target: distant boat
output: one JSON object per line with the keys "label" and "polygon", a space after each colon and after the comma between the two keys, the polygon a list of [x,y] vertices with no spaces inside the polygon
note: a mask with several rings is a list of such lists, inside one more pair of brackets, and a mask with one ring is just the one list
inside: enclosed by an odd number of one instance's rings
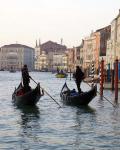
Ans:
{"label": "distant boat", "polygon": [[52,73],[53,74],[57,73],[57,70],[53,70],[51,71]]}
{"label": "distant boat", "polygon": [[60,70],[57,70],[57,74],[55,76],[58,78],[65,78],[69,75],[67,73],[62,70],[58,71]]}
{"label": "distant boat", "polygon": [[17,71],[13,70],[10,70],[11,73],[15,73]]}
{"label": "distant boat", "polygon": [[68,74],[64,73],[58,73],[54,76],[56,76],[56,78],[65,78],[69,75]]}
{"label": "distant boat", "polygon": [[15,73],[16,71],[12,66],[9,71],[12,73]]}
{"label": "distant boat", "polygon": [[0,71],[4,71],[4,69],[0,69]]}

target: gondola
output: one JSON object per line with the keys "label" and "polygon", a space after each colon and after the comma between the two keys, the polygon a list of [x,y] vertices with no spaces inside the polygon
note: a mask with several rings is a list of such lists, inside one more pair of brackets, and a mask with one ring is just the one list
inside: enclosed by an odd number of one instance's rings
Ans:
{"label": "gondola", "polygon": [[77,93],[75,89],[71,90],[69,89],[65,81],[65,84],[64,84],[60,94],[60,96],[63,101],[63,103],[70,105],[74,105],[79,106],[84,105],[88,105],[96,95],[97,93],[97,85],[93,86],[90,90],[85,92],[81,92],[79,95],[78,91]]}
{"label": "gondola", "polygon": [[38,83],[36,87],[37,88],[32,89],[28,90],[30,91],[24,92],[24,89],[21,82],[19,85],[12,95],[12,102],[13,100],[14,104],[19,105],[35,105],[39,100],[42,95],[43,97],[43,92],[41,92],[40,88],[40,84]]}

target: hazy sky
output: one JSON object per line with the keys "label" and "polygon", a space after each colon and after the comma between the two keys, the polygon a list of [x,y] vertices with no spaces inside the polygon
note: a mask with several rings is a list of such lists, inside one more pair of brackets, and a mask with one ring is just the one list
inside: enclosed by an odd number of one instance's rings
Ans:
{"label": "hazy sky", "polygon": [[92,30],[94,31],[105,26],[109,25],[111,22],[118,14],[120,6],[120,0],[0,0],[0,46],[7,44],[16,43],[25,44],[34,47],[35,45],[35,40],[40,38],[42,43],[47,42],[45,41],[51,40],[55,42],[60,43],[60,39],[63,38],[63,42],[67,47],[71,47],[80,45],[82,39],[90,34]]}

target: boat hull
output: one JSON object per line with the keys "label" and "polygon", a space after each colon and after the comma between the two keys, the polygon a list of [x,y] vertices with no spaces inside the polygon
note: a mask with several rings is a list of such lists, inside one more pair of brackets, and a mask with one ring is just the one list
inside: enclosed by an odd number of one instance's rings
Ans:
{"label": "boat hull", "polygon": [[73,95],[72,90],[71,91],[68,87],[65,89],[68,89],[64,91],[64,89],[62,90],[60,96],[63,101],[63,103],[70,105],[77,105],[75,106],[84,105],[88,105],[96,95],[97,93],[97,86],[96,85],[92,88],[90,88],[92,89],[86,92],[81,92],[80,94],[76,92],[77,93],[74,93]]}
{"label": "boat hull", "polygon": [[12,98],[13,102],[17,105],[35,105],[39,100],[42,95],[40,91],[40,85],[38,84],[36,88],[31,90],[23,95],[19,95],[18,97],[17,93],[20,89],[19,85],[18,87],[14,92],[12,96]]}
{"label": "boat hull", "polygon": [[56,78],[66,78],[67,76],[67,74],[56,74]]}

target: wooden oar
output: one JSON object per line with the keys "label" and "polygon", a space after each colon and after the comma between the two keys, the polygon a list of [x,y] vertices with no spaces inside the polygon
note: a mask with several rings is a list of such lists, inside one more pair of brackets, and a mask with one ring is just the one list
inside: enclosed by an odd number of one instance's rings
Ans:
{"label": "wooden oar", "polygon": [[[62,107],[50,94],[44,89],[40,86],[40,87],[51,99],[55,101],[57,105],[59,105],[60,108],[62,108]],[[38,83],[31,77],[30,76],[31,80],[33,80],[37,85]]]}

